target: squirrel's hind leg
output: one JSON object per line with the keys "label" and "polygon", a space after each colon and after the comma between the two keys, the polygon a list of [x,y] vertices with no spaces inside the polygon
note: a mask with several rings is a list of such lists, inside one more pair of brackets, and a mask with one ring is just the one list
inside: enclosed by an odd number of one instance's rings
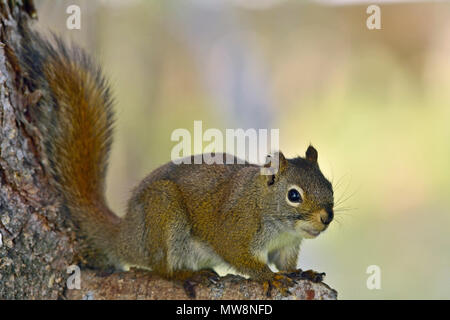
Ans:
{"label": "squirrel's hind leg", "polygon": [[204,269],[202,270],[194,271],[180,270],[176,271],[171,274],[169,278],[173,280],[181,281],[186,294],[189,298],[194,299],[197,297],[196,288],[199,285],[206,287],[211,285],[215,285],[220,281],[220,277],[214,270],[210,269]]}
{"label": "squirrel's hind leg", "polygon": [[[142,225],[146,226],[140,232],[144,245],[139,245],[135,247],[146,247],[139,256],[141,261],[132,261],[136,265],[150,269],[164,278],[171,280],[181,281],[188,297],[195,298],[195,288],[198,284],[207,285],[219,281],[219,276],[211,269],[218,259],[209,248],[193,237],[188,219],[188,212],[181,193],[178,187],[174,182],[167,180],[157,180],[150,183],[130,200],[129,211],[125,218],[125,222],[145,218],[139,223],[130,222],[129,226]],[[134,238],[140,237],[130,229],[128,235],[132,234]]]}

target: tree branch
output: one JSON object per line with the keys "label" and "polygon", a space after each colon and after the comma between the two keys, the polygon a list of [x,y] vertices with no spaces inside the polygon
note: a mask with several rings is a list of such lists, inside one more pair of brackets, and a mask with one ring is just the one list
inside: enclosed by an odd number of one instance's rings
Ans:
{"label": "tree branch", "polygon": [[[169,300],[188,299],[181,282],[167,281],[149,272],[138,270],[133,270],[126,272],[115,273],[107,276],[102,276],[93,271],[87,270],[82,270],[81,275],[81,290],[75,289],[67,290],[65,295],[67,299],[90,299],[99,300],[122,299],[127,300],[131,299],[152,300]],[[203,300],[219,299],[232,300],[237,299],[256,300],[263,300],[268,299],[264,293],[262,285],[257,282],[243,278],[239,276],[227,275],[229,276],[222,277],[218,283],[206,285],[200,284],[195,287],[196,298]],[[337,292],[324,283],[314,283],[308,280],[299,280],[297,284],[290,289],[291,294],[287,297],[282,296],[274,290],[271,299],[307,300],[316,299],[337,299]]]}

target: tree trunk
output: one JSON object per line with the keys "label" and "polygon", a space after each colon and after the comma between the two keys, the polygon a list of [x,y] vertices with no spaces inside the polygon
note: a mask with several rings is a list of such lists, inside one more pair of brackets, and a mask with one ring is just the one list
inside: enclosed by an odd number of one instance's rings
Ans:
{"label": "tree trunk", "polygon": [[66,269],[74,259],[76,243],[72,230],[58,204],[59,197],[52,192],[42,163],[43,159],[40,146],[40,136],[35,126],[28,121],[27,112],[33,105],[38,95],[29,91],[26,84],[25,76],[19,67],[14,49],[20,41],[18,30],[19,21],[26,23],[36,15],[32,0],[14,1],[0,0],[0,165],[0,299],[55,299],[62,296],[65,286]]}
{"label": "tree trunk", "polygon": [[[57,299],[61,298],[76,299],[173,299],[186,298],[182,285],[164,280],[148,272],[136,271],[125,273],[115,273],[106,277],[90,270],[83,270],[81,276],[81,289],[67,289],[66,282],[69,276],[68,271],[69,266],[80,261],[78,254],[81,242],[76,239],[74,229],[67,214],[60,205],[62,196],[55,193],[49,183],[49,173],[45,169],[45,156],[41,146],[41,134],[28,115],[29,110],[35,107],[40,96],[39,91],[31,92],[27,84],[26,76],[20,68],[14,48],[17,48],[21,37],[18,31],[18,21],[26,24],[36,15],[32,0],[13,1],[0,0],[0,299]],[[197,297],[204,299],[236,298],[256,299],[265,297],[260,284],[234,276],[226,276],[213,286],[198,286]],[[290,298],[313,299],[336,299],[337,292],[322,283],[316,284],[302,279],[293,289]],[[273,298],[282,298],[278,294]]]}

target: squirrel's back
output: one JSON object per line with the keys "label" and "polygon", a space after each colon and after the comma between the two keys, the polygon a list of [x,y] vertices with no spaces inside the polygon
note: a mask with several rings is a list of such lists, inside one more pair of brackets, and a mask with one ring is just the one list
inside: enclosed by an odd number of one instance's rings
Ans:
{"label": "squirrel's back", "polygon": [[107,208],[104,195],[108,156],[111,146],[113,121],[112,100],[108,85],[98,65],[79,47],[65,45],[61,38],[53,35],[49,41],[37,33],[22,27],[23,39],[18,49],[21,68],[25,71],[25,77],[30,90],[40,95],[39,103],[28,110],[42,133],[43,146],[55,187],[64,195],[65,204],[69,210],[72,218],[80,229],[82,236],[86,237],[97,257],[100,251],[107,256],[112,247],[111,240],[117,232],[120,219]]}

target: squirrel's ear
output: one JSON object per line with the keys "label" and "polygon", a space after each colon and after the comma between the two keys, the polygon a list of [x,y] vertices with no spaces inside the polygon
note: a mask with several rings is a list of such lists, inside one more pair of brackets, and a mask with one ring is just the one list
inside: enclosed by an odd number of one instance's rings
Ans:
{"label": "squirrel's ear", "polygon": [[310,162],[314,164],[318,163],[317,162],[318,157],[318,153],[316,149],[311,145],[310,145],[306,151],[305,156],[306,154],[306,159]]}
{"label": "squirrel's ear", "polygon": [[275,182],[275,178],[281,174],[286,168],[288,164],[288,162],[284,156],[281,152],[276,152],[273,156],[269,155],[266,157],[266,161],[264,165],[265,173],[264,175],[269,175],[268,185],[271,185]]}
{"label": "squirrel's ear", "polygon": [[282,152],[278,152],[276,153],[275,154],[275,159],[278,155],[279,167],[279,172],[283,172],[285,170],[288,165],[288,163]]}

